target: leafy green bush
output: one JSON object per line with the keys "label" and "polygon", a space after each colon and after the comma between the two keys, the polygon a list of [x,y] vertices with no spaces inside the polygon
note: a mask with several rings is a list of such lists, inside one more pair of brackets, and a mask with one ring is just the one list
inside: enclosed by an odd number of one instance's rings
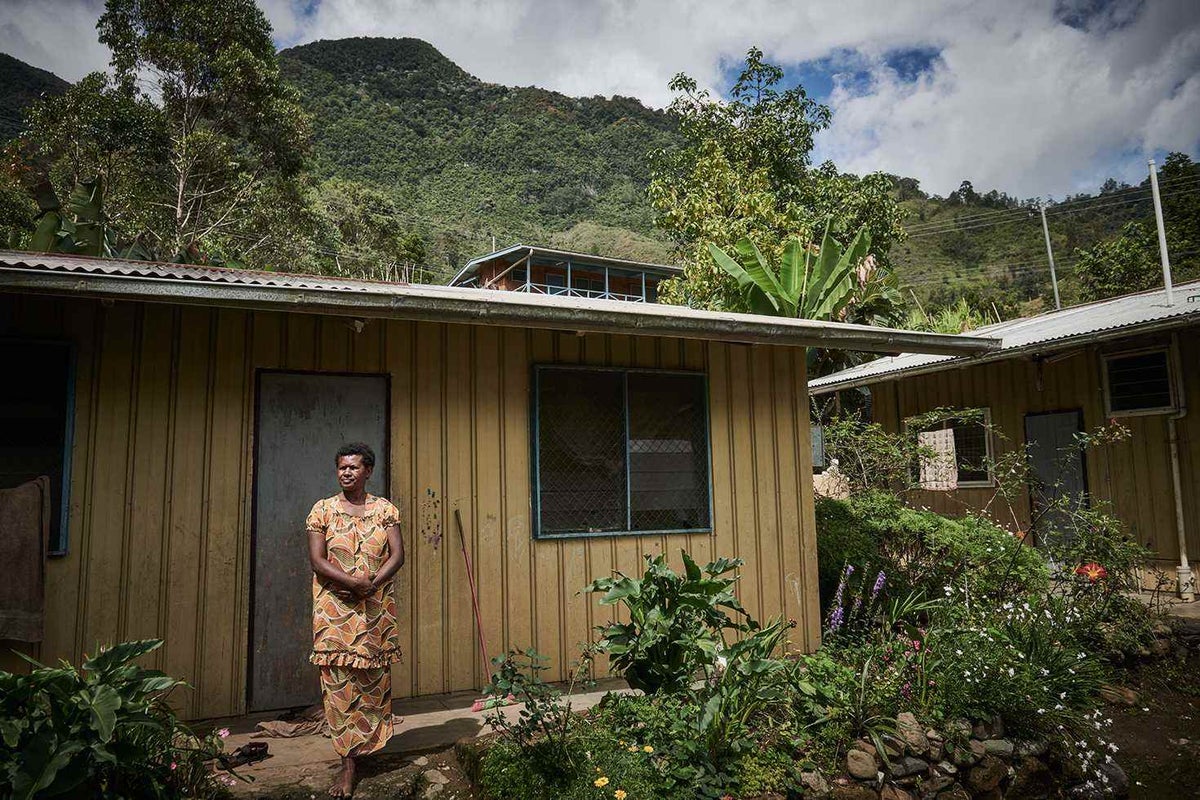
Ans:
{"label": "leafy green bush", "polygon": [[[650,694],[662,691],[685,691],[700,670],[710,671],[723,644],[723,631],[748,632],[759,627],[742,607],[733,590],[737,577],[729,575],[744,562],[739,559],[719,559],[700,568],[685,551],[683,558],[685,569],[681,576],[667,565],[663,556],[644,556],[646,568],[641,579],[621,574],[596,580],[584,591],[602,594],[601,605],[624,604],[628,610],[630,621],[601,628],[603,636],[596,647],[611,657],[612,668],[623,672],[630,686]],[[728,612],[739,614],[742,620],[735,620]]]}
{"label": "leafy green bush", "polygon": [[[845,560],[831,568],[840,571],[846,563],[872,570],[882,569],[893,578],[893,591],[919,590],[933,597],[965,577],[976,597],[1002,597],[1046,590],[1049,575],[1043,557],[1012,534],[980,516],[953,518],[905,506],[896,495],[880,491],[869,491],[845,500],[823,499],[817,506],[818,555],[844,553]],[[822,587],[828,593],[836,589],[837,579],[828,563],[820,565]],[[864,560],[855,565],[854,556]]]}
{"label": "leafy green bush", "polygon": [[[672,798],[662,776],[663,764],[652,748],[649,753],[637,742],[620,739],[612,730],[600,725],[590,725],[568,742],[566,751],[535,744],[531,749],[523,749],[509,742],[494,743],[483,755],[480,767],[479,782],[488,798],[525,798],[529,800],[596,800],[626,795],[630,798]],[[680,800],[690,795],[676,794]]]}
{"label": "leafy green bush", "polygon": [[183,683],[160,672],[142,669],[132,662],[162,645],[161,640],[142,640],[115,645],[84,661],[81,672],[65,662],[55,669],[38,664],[29,675],[0,672],[0,732],[5,746],[0,757],[0,772],[15,798],[50,797],[94,798],[215,797],[220,793],[219,778],[205,763],[221,754],[221,733],[200,737],[183,725],[165,702],[166,695]]}
{"label": "leafy green bush", "polygon": [[817,529],[818,573],[819,594],[822,610],[828,609],[833,599],[845,565],[850,564],[868,571],[879,563],[879,546],[875,537],[864,526],[849,501],[817,496],[815,504]]}

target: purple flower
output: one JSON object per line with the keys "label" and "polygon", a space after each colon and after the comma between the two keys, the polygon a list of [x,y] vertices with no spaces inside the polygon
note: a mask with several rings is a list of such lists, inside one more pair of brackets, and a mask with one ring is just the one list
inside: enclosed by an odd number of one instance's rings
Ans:
{"label": "purple flower", "polygon": [[837,630],[842,624],[844,617],[844,610],[839,604],[830,616],[829,625],[829,630],[832,632]]}
{"label": "purple flower", "polygon": [[878,574],[872,589],[871,598],[872,600],[876,599],[886,582],[886,575],[884,571],[880,571]]}
{"label": "purple flower", "polygon": [[848,563],[847,563],[845,567],[844,574],[844,578],[847,578],[853,574],[855,570],[854,566]]}

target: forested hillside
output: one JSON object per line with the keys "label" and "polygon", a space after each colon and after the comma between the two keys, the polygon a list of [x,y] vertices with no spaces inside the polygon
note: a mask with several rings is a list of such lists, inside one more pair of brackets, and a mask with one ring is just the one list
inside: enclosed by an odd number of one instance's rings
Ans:
{"label": "forested hillside", "polygon": [[[980,194],[967,180],[946,198],[926,195],[912,178],[895,178],[908,238],[893,248],[894,264],[904,286],[924,304],[943,308],[964,296],[972,306],[1007,318],[1053,308],[1053,295],[1042,223],[1036,199],[1020,201],[995,190]],[[1135,187],[1109,179],[1096,195],[1078,194],[1047,205],[1047,222],[1056,263],[1062,303],[1066,305],[1161,284],[1149,177]],[[1200,166],[1180,154],[1173,154],[1160,166],[1159,179],[1175,280],[1200,278]],[[1105,268],[1122,274],[1108,286],[1096,283]]]}
{"label": "forested hillside", "polygon": [[[523,242],[652,261],[677,260],[666,235],[655,229],[647,195],[652,153],[681,144],[676,118],[629,98],[575,98],[533,87],[511,88],[473,78],[427,42],[414,39],[359,38],[316,42],[279,53],[280,72],[311,116],[313,143],[301,186],[310,210],[286,222],[304,235],[294,238],[313,253],[302,268],[352,270],[383,260],[425,269],[412,273],[414,279],[438,280],[491,247]],[[905,297],[928,309],[945,308],[965,297],[971,307],[1007,318],[1051,307],[1053,300],[1037,202],[1011,197],[998,190],[977,191],[968,181],[947,197],[929,196],[913,178],[892,178],[906,236],[891,248],[890,259],[900,277]],[[1049,205],[1047,213],[1064,304],[1154,284],[1158,261],[1148,183],[1130,187],[1109,181],[1096,196],[1077,195]],[[1171,156],[1160,175],[1173,259],[1179,279],[1200,274],[1200,168],[1184,156]],[[0,142],[18,132],[23,109],[39,96],[60,94],[70,85],[51,74],[0,53]],[[0,187],[0,223],[18,239],[31,228],[32,207],[11,182]]]}
{"label": "forested hillside", "polygon": [[[492,235],[500,246],[520,241],[550,243],[585,241],[615,254],[667,259],[667,245],[648,237],[653,231],[650,209],[643,195],[648,178],[647,152],[672,143],[674,122],[663,112],[650,110],[633,98],[575,98],[536,88],[511,88],[483,82],[467,74],[426,42],[413,39],[358,39],[317,42],[281,52],[282,71],[314,118],[315,141],[314,172],[318,178],[340,177],[383,188],[394,198],[404,223],[426,238],[432,260],[455,265],[490,248]],[[597,226],[616,228],[611,237],[596,237]],[[591,223],[588,229],[565,233],[582,221]]]}
{"label": "forested hillside", "polygon": [[7,141],[21,130],[23,110],[33,101],[44,94],[53,95],[63,92],[70,84],[52,73],[32,66],[0,51],[0,143]]}

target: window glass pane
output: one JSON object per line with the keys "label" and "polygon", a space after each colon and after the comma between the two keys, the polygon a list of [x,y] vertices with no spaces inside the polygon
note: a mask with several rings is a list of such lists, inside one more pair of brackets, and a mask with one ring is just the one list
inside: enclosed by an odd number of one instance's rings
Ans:
{"label": "window glass pane", "polygon": [[64,486],[64,462],[67,428],[70,363],[70,348],[64,344],[5,341],[0,343],[0,360],[11,375],[20,376],[20,380],[10,380],[0,397],[0,478],[0,488],[12,488],[43,475],[50,479],[51,501],[50,550],[61,553],[66,547],[64,520],[60,519]]}
{"label": "window glass pane", "polygon": [[953,425],[956,460],[957,464],[958,482],[986,482],[990,480],[987,458],[987,429],[982,422],[966,421],[954,421]]}
{"label": "window glass pane", "polygon": [[1129,411],[1167,408],[1172,407],[1169,371],[1166,351],[1155,352],[1110,358],[1107,363],[1110,405],[1111,411]]}
{"label": "window glass pane", "polygon": [[629,445],[632,531],[697,529],[709,527],[707,426],[703,380],[700,376],[632,373],[628,376],[630,441]]}
{"label": "window glass pane", "polygon": [[526,283],[527,274],[526,270],[522,268],[523,269],[514,269],[511,274],[514,282],[522,284]]}
{"label": "window glass pane", "polygon": [[538,466],[540,514],[540,533],[570,533],[616,531],[626,530],[627,520],[623,377],[620,372],[542,369],[538,373]]}
{"label": "window glass pane", "polygon": [[545,276],[545,282],[548,287],[564,287],[562,288],[551,288],[548,293],[551,294],[561,294],[565,293],[566,279],[564,274],[560,274],[547,272]]}

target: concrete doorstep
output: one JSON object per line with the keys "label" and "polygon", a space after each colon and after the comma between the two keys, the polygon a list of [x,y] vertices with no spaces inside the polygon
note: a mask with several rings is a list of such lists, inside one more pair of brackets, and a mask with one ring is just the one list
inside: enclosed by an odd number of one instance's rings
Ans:
{"label": "concrete doorstep", "polygon": [[[204,727],[228,727],[231,733],[226,742],[226,751],[231,752],[252,741],[267,743],[270,756],[263,761],[237,768],[237,773],[250,780],[237,782],[230,790],[237,797],[291,796],[308,797],[310,792],[319,797],[327,790],[335,775],[339,760],[328,737],[317,735],[288,738],[251,738],[258,722],[277,718],[277,712],[210,721]],[[486,712],[471,712],[471,704],[481,696],[477,691],[400,700],[393,702],[393,713],[403,719],[397,721],[394,736],[382,750],[360,761],[363,782],[412,765],[418,756],[450,748],[460,739],[477,737],[492,732],[484,723]],[[579,711],[594,707],[609,691],[630,692],[626,683],[618,678],[598,681],[594,691],[569,695],[572,710]],[[515,704],[502,709],[508,719],[517,720],[521,705]]]}

